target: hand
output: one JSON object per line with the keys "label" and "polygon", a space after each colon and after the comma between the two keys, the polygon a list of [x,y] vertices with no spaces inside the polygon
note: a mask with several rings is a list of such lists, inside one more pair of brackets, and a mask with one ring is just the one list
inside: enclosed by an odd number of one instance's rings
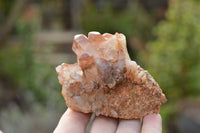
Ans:
{"label": "hand", "polygon": [[[120,120],[112,118],[101,116],[96,117],[93,122],[90,133],[162,133],[162,123],[161,116],[158,114],[154,114],[156,115],[149,115],[145,116],[143,120],[143,124],[141,124],[141,121],[139,120]],[[89,121],[91,115],[77,112],[70,109],[67,109],[67,110],[63,115],[60,120],[54,132],[55,133],[84,133],[87,125]]]}

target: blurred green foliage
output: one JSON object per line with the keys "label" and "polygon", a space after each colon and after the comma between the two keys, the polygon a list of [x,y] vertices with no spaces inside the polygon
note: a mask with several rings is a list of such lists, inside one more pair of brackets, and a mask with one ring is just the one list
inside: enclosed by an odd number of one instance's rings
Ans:
{"label": "blurred green foliage", "polygon": [[176,106],[178,101],[184,98],[199,96],[200,92],[200,30],[200,24],[199,26],[200,18],[200,2],[193,0],[186,0],[182,1],[180,0],[176,0],[171,2],[170,6],[167,13],[167,20],[160,23],[155,29],[156,40],[151,42],[147,46],[148,52],[143,53],[144,63],[149,70],[158,82],[166,95],[168,99],[168,103],[160,110],[166,115],[164,117],[174,113],[179,106]]}
{"label": "blurred green foliage", "polygon": [[109,3],[106,4],[100,11],[95,4],[88,2],[85,3],[85,6],[81,16],[81,23],[83,31],[87,34],[88,32],[93,31],[98,31],[102,33],[113,33],[118,32],[126,34],[127,38],[129,38],[132,36],[136,36],[145,41],[146,41],[152,38],[151,30],[153,26],[155,23],[152,18],[143,8],[137,0],[136,1],[129,3],[127,8],[123,9],[119,9],[117,10]]}
{"label": "blurred green foliage", "polygon": [[17,37],[20,41],[19,40],[20,44],[14,45],[10,45],[6,46],[0,50],[0,63],[1,61],[0,75],[4,77],[9,83],[13,88],[11,89],[16,90],[19,92],[21,91],[25,91],[31,92],[36,102],[37,102],[42,105],[45,105],[50,103],[55,105],[56,106],[62,105],[64,107],[62,104],[58,104],[58,101],[63,100],[62,96],[60,95],[60,91],[55,88],[60,88],[60,86],[57,79],[57,75],[54,67],[50,66],[50,64],[46,64],[37,62],[35,59],[35,50],[34,52],[35,46],[35,39],[34,35],[36,31],[37,27],[33,21],[28,21],[20,20],[16,25]]}
{"label": "blurred green foliage", "polygon": [[167,14],[167,20],[161,23],[156,27],[155,32],[157,36],[156,40],[148,44],[149,53],[147,54],[145,62],[147,63],[148,67],[153,74],[159,82],[161,86],[168,95],[169,100],[176,100],[180,98],[184,98],[186,96],[196,96],[200,94],[200,68],[200,24],[199,26],[200,18],[200,7],[199,5],[200,3],[193,0],[179,1],[172,2],[172,3]]}
{"label": "blurred green foliage", "polygon": [[10,11],[14,4],[15,0],[2,0],[4,1],[0,1],[0,10],[1,8],[0,12],[1,10],[3,14],[6,18],[7,17]]}

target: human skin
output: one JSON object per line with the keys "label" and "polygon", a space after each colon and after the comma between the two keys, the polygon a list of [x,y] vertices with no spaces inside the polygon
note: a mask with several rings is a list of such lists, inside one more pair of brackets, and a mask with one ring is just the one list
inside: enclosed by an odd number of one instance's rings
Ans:
{"label": "human skin", "polygon": [[[141,125],[141,120],[126,120],[110,118],[111,117],[97,116],[94,120],[91,129],[90,133],[162,133],[162,120],[160,115],[158,114],[154,114],[152,115],[148,115],[143,118],[143,122]],[[72,109],[68,108],[61,118],[55,130],[54,129],[54,133],[84,133],[88,123],[90,119],[91,114],[86,114],[74,111]]]}

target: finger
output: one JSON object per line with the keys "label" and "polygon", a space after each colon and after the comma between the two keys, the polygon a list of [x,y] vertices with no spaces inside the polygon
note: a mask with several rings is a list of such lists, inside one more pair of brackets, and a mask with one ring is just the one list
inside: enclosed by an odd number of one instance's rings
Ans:
{"label": "finger", "polygon": [[140,120],[120,120],[117,130],[117,132],[115,133],[140,133],[141,128],[141,124]]}
{"label": "finger", "polygon": [[98,116],[98,118],[97,116],[93,122],[91,129],[91,132],[89,133],[115,133],[117,127],[118,121],[118,120],[113,118],[101,116]]}
{"label": "finger", "polygon": [[59,122],[54,132],[55,133],[84,133],[87,125],[89,121],[90,117],[90,114],[86,114],[77,112],[72,110],[68,108],[66,112],[64,113]]}
{"label": "finger", "polygon": [[0,129],[0,133],[4,133],[1,131]]}
{"label": "finger", "polygon": [[162,119],[160,115],[161,114],[155,114],[151,115],[148,115],[144,117],[143,121],[142,132],[140,133],[162,133]]}

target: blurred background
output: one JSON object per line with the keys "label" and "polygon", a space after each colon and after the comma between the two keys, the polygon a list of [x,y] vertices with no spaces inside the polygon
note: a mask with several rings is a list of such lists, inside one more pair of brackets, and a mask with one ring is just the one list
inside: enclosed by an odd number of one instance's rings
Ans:
{"label": "blurred background", "polygon": [[76,62],[76,57],[71,48],[74,34],[82,33],[86,34],[90,31],[95,31],[112,33],[119,32],[125,34],[127,38],[128,51],[132,59],[137,61],[142,67],[148,70],[160,85],[168,99],[167,103],[161,107],[161,113],[163,120],[163,133],[200,133],[200,0],[91,0],[0,0],[0,129],[7,133],[48,133],[53,131],[61,115],[66,109],[65,102],[61,95],[61,86],[58,82],[57,75],[55,71],[55,67],[63,62],[70,63]]}

